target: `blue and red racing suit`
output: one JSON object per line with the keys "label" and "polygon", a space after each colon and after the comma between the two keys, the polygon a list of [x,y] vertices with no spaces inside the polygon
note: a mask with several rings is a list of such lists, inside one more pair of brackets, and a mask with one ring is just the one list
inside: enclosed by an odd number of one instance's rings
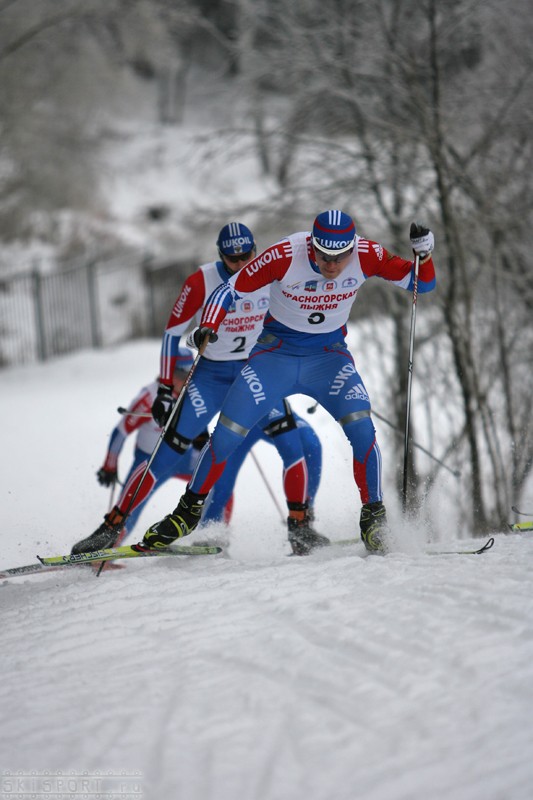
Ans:
{"label": "blue and red racing suit", "polygon": [[[219,327],[219,336],[217,341],[209,345],[196,367],[175,421],[167,432],[150,467],[150,472],[142,484],[136,499],[136,506],[144,501],[157,481],[165,480],[182,469],[180,463],[183,456],[220,410],[228,390],[239,373],[262,329],[269,302],[269,287],[249,293],[247,297],[229,305],[224,321]],[[215,289],[229,280],[230,274],[220,260],[202,265],[186,280],[172,310],[162,341],[160,365],[160,382],[170,387],[175,368],[181,353],[181,338],[194,321],[199,321],[206,300]],[[288,504],[302,504],[310,501],[310,484],[318,484],[321,469],[317,460],[307,462],[298,425],[289,419],[287,424],[278,424],[276,435],[267,435],[267,439],[275,446],[283,461],[283,487]],[[267,431],[287,414],[281,397],[278,403],[272,405],[257,422],[256,440],[263,438],[263,430]],[[204,520],[214,520],[220,516],[220,510],[225,494],[217,491],[209,502],[212,509],[206,508]],[[126,486],[130,497],[136,489],[142,470],[138,469]],[[233,486],[234,480],[229,472],[228,485]],[[310,477],[309,466],[319,473]],[[236,461],[245,457],[235,455]]]}
{"label": "blue and red racing suit", "polygon": [[[351,445],[353,453],[353,473],[363,504],[382,500],[381,457],[372,420],[369,396],[345,342],[346,326],[350,310],[363,283],[371,277],[379,277],[409,291],[413,288],[414,263],[389,253],[378,243],[356,236],[355,247],[341,273],[334,279],[324,278],[316,265],[310,232],[299,232],[269,247],[250,262],[238,273],[214,291],[206,303],[200,325],[219,331],[229,309],[263,288],[270,287],[269,311],[265,318],[263,330],[245,365],[240,370],[224,401],[216,428],[197,465],[189,489],[194,493],[207,494],[222,475],[227,460],[257,422],[284,397],[296,393],[306,394],[318,401],[340,424]],[[418,293],[430,292],[435,286],[434,262],[430,258],[420,264]]]}
{"label": "blue and red racing suit", "polygon": [[[270,423],[265,430],[257,426],[230,458],[222,480],[218,482],[208,498],[202,520],[202,525],[221,522],[229,523],[233,507],[233,492],[238,473],[248,453],[259,440],[273,443],[281,428],[292,418],[299,441],[299,449],[303,449],[309,479],[307,491],[309,502],[312,506],[320,481],[322,461],[322,451],[319,439],[311,426],[292,411],[286,400],[279,410],[270,415]],[[117,469],[118,459],[128,436],[136,432],[134,459],[126,478],[117,505],[122,512],[126,512],[162,430],[153,421],[150,411],[159,383],[155,381],[141,389],[111,433],[103,466],[105,470],[113,471]],[[124,525],[126,536],[132,531],[150,495],[172,477],[189,481],[201,450],[207,438],[207,430],[181,456],[169,447],[164,450],[165,457],[153,462],[141,485]]]}

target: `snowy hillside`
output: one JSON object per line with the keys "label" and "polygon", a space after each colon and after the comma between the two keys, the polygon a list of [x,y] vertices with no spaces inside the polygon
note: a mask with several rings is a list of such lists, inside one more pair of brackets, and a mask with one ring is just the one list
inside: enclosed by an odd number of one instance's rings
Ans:
{"label": "snowy hillside", "polygon": [[[419,524],[409,531],[391,503],[396,533],[394,552],[385,557],[364,557],[362,546],[332,548],[304,559],[288,558],[285,527],[253,461],[248,459],[239,478],[229,546],[224,556],[136,561],[96,579],[89,569],[79,568],[1,582],[0,701],[3,724],[0,732],[1,798],[58,796],[143,797],[150,800],[529,800],[533,795],[533,635],[533,536],[498,535],[493,550],[482,556],[426,555],[428,529]],[[35,556],[61,553],[98,525],[111,498],[95,479],[119,405],[124,405],[157,371],[159,341],[142,341],[103,352],[87,352],[33,367],[0,371],[0,410],[2,422],[2,568],[34,562]],[[297,396],[293,405],[315,426],[324,446],[324,475],[317,502],[317,528],[337,539],[354,534],[359,505],[351,477],[350,452],[333,422],[322,412],[307,417],[308,398]],[[155,496],[141,518],[138,531],[173,508],[184,484],[170,482]],[[260,443],[255,454],[281,497],[281,467],[275,449]],[[389,431],[379,429],[386,464]],[[121,457],[121,475],[129,465],[129,448]],[[458,544],[441,538],[439,549]]]}

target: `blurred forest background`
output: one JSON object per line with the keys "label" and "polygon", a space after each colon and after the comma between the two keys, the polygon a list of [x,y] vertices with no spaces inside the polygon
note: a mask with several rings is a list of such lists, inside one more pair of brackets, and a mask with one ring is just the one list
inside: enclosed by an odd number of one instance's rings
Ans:
{"label": "blurred forest background", "polygon": [[[252,227],[261,247],[294,230],[308,229],[316,212],[337,206],[354,215],[360,233],[402,255],[409,256],[408,229],[413,219],[426,223],[435,232],[438,291],[418,303],[412,434],[463,476],[453,501],[476,533],[503,526],[512,504],[523,500],[533,463],[532,404],[532,200],[533,17],[528,0],[510,0],[505,6],[489,0],[158,0],[0,0],[0,294],[3,298],[0,342],[24,334],[6,314],[14,305],[11,278],[26,269],[40,277],[87,264],[175,262],[169,304],[186,272],[214,255],[214,235],[228,219],[241,219]],[[372,344],[385,372],[379,403],[395,426],[404,427],[411,297],[376,281],[362,289],[352,319],[372,322]],[[428,497],[441,470],[411,448],[411,495],[415,508]],[[119,301],[111,311],[119,326]],[[23,292],[35,293],[35,282]],[[398,460],[404,443],[398,438]]]}

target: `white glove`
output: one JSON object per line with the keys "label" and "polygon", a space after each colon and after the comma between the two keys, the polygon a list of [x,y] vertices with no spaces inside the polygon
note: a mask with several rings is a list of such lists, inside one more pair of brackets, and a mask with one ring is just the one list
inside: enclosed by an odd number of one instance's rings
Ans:
{"label": "white glove", "polygon": [[417,223],[413,222],[410,228],[410,240],[413,251],[422,259],[426,259],[430,255],[434,248],[434,235],[429,229]]}

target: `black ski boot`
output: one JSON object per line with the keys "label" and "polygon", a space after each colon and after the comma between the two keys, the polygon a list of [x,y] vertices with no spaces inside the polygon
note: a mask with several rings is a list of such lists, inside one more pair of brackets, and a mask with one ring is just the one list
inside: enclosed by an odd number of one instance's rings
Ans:
{"label": "black ski boot", "polygon": [[207,495],[199,495],[192,492],[187,489],[172,513],[168,515],[162,520],[151,525],[144,535],[141,545],[152,549],[164,549],[170,545],[177,539],[189,535],[199,524]]}
{"label": "black ski boot", "polygon": [[74,545],[71,550],[71,554],[76,554],[92,552],[112,547],[114,547],[121,534],[124,519],[124,515],[116,505],[109,513],[104,516],[104,522],[89,536],[81,540]]}
{"label": "black ski boot", "polygon": [[388,526],[385,505],[380,501],[364,504],[361,509],[360,522],[361,539],[364,543],[367,550],[374,553],[386,553],[385,542]]}
{"label": "black ski boot", "polygon": [[288,540],[290,544],[294,555],[300,556],[307,555],[315,549],[330,545],[330,540],[326,537],[315,532],[311,526],[311,521],[307,504],[303,504],[289,503],[289,516],[287,521],[288,527]]}

